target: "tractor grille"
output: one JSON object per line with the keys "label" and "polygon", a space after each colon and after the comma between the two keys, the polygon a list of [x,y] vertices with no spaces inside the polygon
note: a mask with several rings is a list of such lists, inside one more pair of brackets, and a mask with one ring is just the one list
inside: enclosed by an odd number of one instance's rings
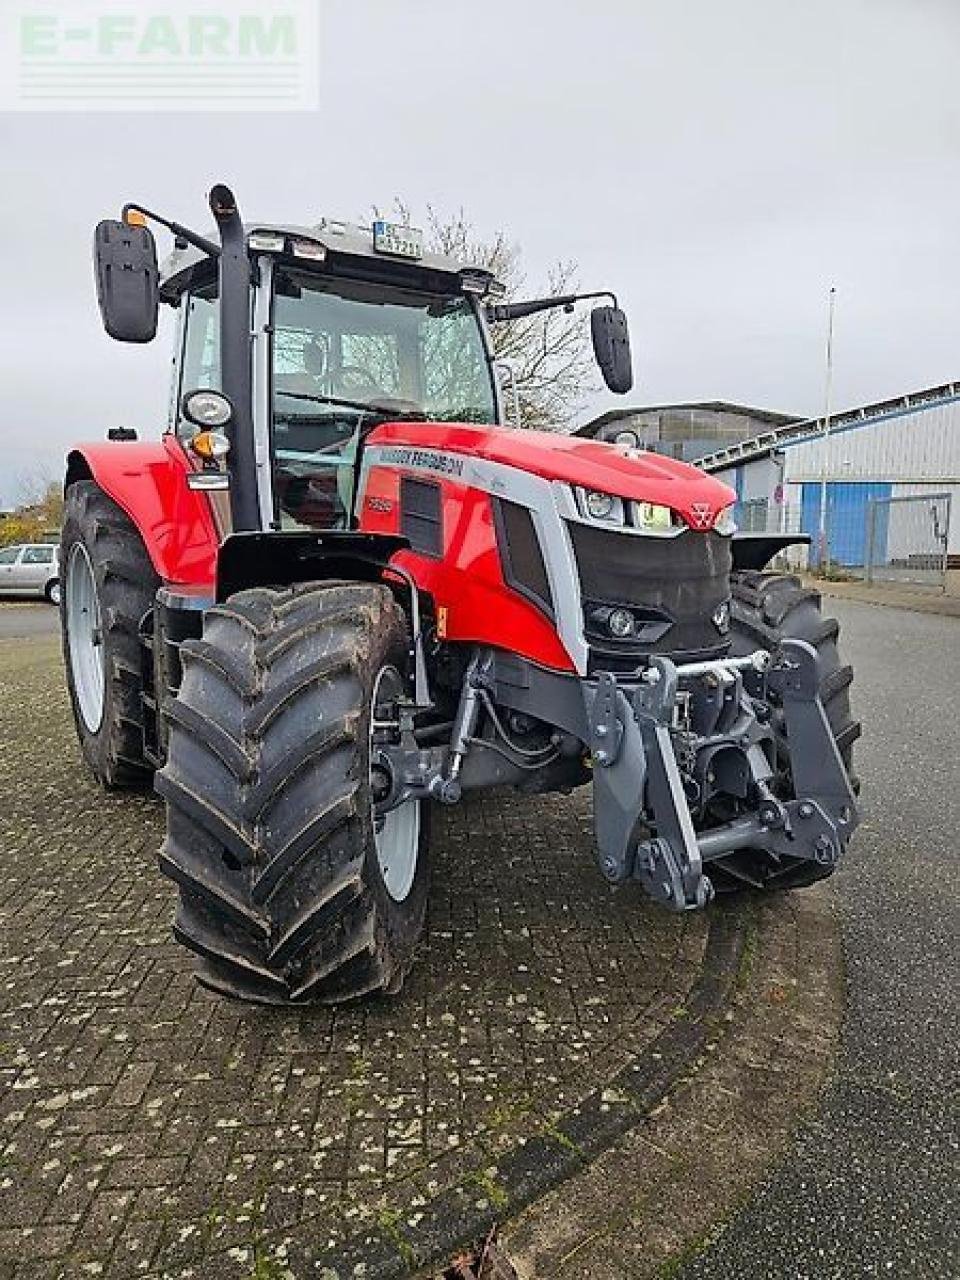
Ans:
{"label": "tractor grille", "polygon": [[[672,538],[645,538],[574,522],[568,525],[574,551],[583,601],[585,633],[591,652],[592,670],[631,670],[647,654],[664,653],[682,660],[723,654],[729,642],[712,617],[730,596],[731,540],[715,533],[687,530]],[[638,634],[626,640],[614,640],[602,620],[603,611],[613,606],[629,607],[636,617]]]}
{"label": "tractor grille", "polygon": [[400,483],[400,532],[409,539],[411,549],[433,557],[440,557],[443,553],[442,503],[440,485],[435,482],[423,481],[402,475]]}

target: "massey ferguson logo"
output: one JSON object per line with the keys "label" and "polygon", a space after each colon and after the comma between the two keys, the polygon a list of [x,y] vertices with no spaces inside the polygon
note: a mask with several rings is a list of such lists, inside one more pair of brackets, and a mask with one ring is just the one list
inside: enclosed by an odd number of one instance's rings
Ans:
{"label": "massey ferguson logo", "polygon": [[693,527],[699,530],[706,530],[710,528],[712,524],[714,516],[713,508],[709,504],[701,502],[696,502],[691,505],[691,512]]}
{"label": "massey ferguson logo", "polygon": [[412,469],[434,471],[445,475],[462,476],[465,458],[454,455],[403,447],[384,447],[379,458],[382,462]]}

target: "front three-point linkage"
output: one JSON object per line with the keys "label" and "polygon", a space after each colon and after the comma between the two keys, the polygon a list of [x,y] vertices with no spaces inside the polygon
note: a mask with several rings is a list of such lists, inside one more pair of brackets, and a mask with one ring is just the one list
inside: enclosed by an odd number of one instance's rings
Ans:
{"label": "front three-point linkage", "polygon": [[[595,811],[601,871],[614,882],[637,878],[652,897],[677,911],[706,906],[714,892],[704,867],[741,849],[763,850],[775,861],[836,863],[857,821],[854,797],[820,699],[816,652],[803,641],[785,639],[773,656],[762,650],[743,658],[681,664],[655,656],[638,684],[626,688],[608,673],[586,689],[594,764]],[[771,701],[781,707],[792,754],[793,796],[777,796],[775,746],[768,722]],[[736,815],[719,823],[713,815],[727,808]]]}

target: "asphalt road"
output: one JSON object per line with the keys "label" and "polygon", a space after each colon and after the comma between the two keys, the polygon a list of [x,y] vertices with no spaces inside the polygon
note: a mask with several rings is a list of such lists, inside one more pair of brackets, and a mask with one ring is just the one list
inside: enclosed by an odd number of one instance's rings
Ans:
{"label": "asphalt road", "polygon": [[960,815],[957,724],[960,719],[960,620],[830,599],[824,603],[842,619],[845,654],[856,666],[855,708],[866,728],[856,761],[863,783],[865,821],[835,882],[838,886],[848,989],[841,1048],[834,1077],[816,1113],[803,1125],[787,1158],[746,1207],[681,1274],[687,1280],[826,1280],[884,1276],[946,1280],[960,1275],[960,1161],[956,1100],[960,1061],[960,874],[957,843]]}
{"label": "asphalt road", "polygon": [[7,599],[0,599],[0,639],[25,638],[32,636],[54,634],[59,630],[59,611],[45,602],[14,602]]}

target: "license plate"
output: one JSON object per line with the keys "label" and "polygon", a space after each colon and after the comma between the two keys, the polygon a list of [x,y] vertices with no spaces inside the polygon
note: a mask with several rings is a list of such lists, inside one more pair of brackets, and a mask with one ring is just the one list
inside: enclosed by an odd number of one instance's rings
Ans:
{"label": "license plate", "polygon": [[423,257],[423,235],[421,230],[381,220],[376,220],[373,225],[373,240],[375,251],[394,256],[416,259]]}

